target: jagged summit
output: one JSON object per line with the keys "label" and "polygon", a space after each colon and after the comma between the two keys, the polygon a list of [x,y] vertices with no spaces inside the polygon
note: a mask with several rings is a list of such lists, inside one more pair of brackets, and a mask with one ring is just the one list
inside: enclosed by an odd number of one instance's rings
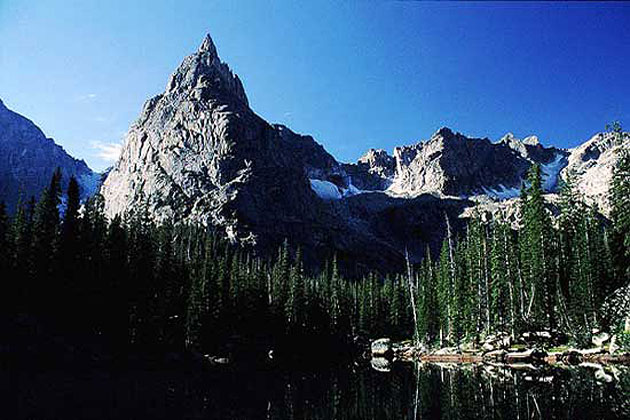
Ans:
{"label": "jagged summit", "polygon": [[531,135],[523,139],[522,144],[535,146],[540,144],[539,138],[538,137],[534,135]]}
{"label": "jagged summit", "polygon": [[455,133],[448,127],[447,126],[443,126],[438,129],[431,137],[435,137],[439,136],[446,137],[450,137],[455,136]]}
{"label": "jagged summit", "polygon": [[504,136],[499,139],[497,143],[506,143],[506,144],[516,139],[515,135],[511,132],[507,132]]}
{"label": "jagged summit", "polygon": [[248,100],[239,77],[232,72],[228,65],[220,60],[217,53],[216,47],[210,35],[206,35],[199,48],[195,53],[185,58],[180,65],[171,76],[167,84],[165,94],[187,95],[197,100],[214,98],[218,100],[235,99],[248,106]]}
{"label": "jagged summit", "polygon": [[508,144],[516,142],[521,143],[526,145],[535,146],[540,144],[539,138],[535,135],[531,135],[526,137],[522,140],[517,138],[512,132],[508,132],[496,143],[503,143]]}
{"label": "jagged summit", "polygon": [[210,35],[211,34],[206,34],[198,50],[199,53],[208,53],[210,54],[218,57],[216,47]]}

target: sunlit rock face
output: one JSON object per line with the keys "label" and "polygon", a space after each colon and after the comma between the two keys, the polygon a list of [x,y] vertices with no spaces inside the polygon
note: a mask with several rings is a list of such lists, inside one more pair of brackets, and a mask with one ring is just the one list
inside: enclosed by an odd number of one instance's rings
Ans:
{"label": "sunlit rock face", "polygon": [[37,198],[43,189],[49,185],[53,173],[58,167],[62,172],[62,185],[65,190],[69,179],[72,175],[78,179],[83,198],[92,194],[97,190],[100,179],[100,175],[92,171],[83,160],[76,160],[51,139],[46,137],[39,127],[23,116],[10,110],[0,100],[0,201],[5,203],[10,213],[14,211],[20,199],[25,203],[32,197]]}
{"label": "sunlit rock face", "polygon": [[620,149],[630,150],[630,139],[627,135],[623,136],[623,141],[618,142],[612,133],[599,133],[579,146],[570,150],[567,166],[562,171],[562,176],[565,177],[572,172],[576,179],[578,188],[587,201],[592,204],[596,204],[602,213],[608,215],[610,211],[609,196],[609,189],[614,168],[616,164]]}
{"label": "sunlit rock face", "polygon": [[137,208],[144,202],[156,220],[188,221],[215,226],[234,242],[248,245],[269,253],[286,240],[303,248],[306,258],[316,261],[336,255],[365,267],[389,269],[401,269],[406,248],[415,261],[421,259],[428,246],[437,248],[443,236],[448,217],[455,229],[464,224],[458,217],[480,197],[494,202],[516,197],[528,167],[535,163],[541,164],[546,179],[545,188],[553,192],[557,187],[558,174],[567,164],[570,153],[564,150],[543,147],[533,135],[521,141],[510,135],[495,143],[487,139],[476,139],[442,128],[426,141],[396,148],[392,155],[382,150],[370,150],[355,163],[340,163],[310,136],[299,135],[283,125],[271,125],[252,111],[241,81],[219,57],[211,37],[206,37],[197,51],[185,59],[170,78],[163,93],[147,101],[138,119],[129,129],[121,157],[104,182],[101,191],[106,200],[106,211],[109,217]]}
{"label": "sunlit rock face", "polygon": [[284,126],[272,126],[259,117],[250,109],[241,82],[219,58],[211,39],[207,36],[197,52],[186,58],[171,77],[164,93],[147,101],[138,119],[129,130],[121,157],[105,181],[101,191],[106,199],[106,211],[110,216],[122,213],[146,200],[156,219],[190,220],[223,227],[232,240],[256,243],[261,242],[260,233],[270,229],[277,237],[288,235],[282,228],[290,224],[301,225],[316,216],[320,203],[309,185],[305,167],[316,176],[324,176],[337,170],[338,163],[309,137],[297,135]]}
{"label": "sunlit rock face", "polygon": [[518,196],[523,181],[529,168],[535,163],[540,164],[545,179],[544,188],[550,192],[557,190],[559,172],[566,165],[569,152],[551,147],[547,148],[540,144],[537,137],[531,136],[521,141],[509,133],[495,144],[488,139],[470,138],[444,127],[440,129],[428,139],[411,145],[396,147],[391,156],[382,150],[371,150],[356,163],[344,165],[346,170],[351,175],[352,183],[361,190],[381,190],[395,196],[412,197],[427,193],[443,196],[468,198],[482,196],[503,200]]}
{"label": "sunlit rock face", "polygon": [[255,246],[258,250],[273,250],[285,240],[304,247],[307,258],[316,259],[332,256],[335,251],[365,259],[373,257],[374,265],[385,266],[399,257],[396,249],[379,238],[375,238],[360,224],[348,223],[335,207],[336,201],[321,199],[310,180],[325,182],[341,196],[348,194],[348,178],[340,164],[309,136],[301,136],[280,125],[270,125],[250,109],[241,82],[219,58],[209,36],[196,53],[186,58],[170,79],[164,93],[147,101],[138,119],[129,130],[121,157],[106,179],[101,190],[106,201],[106,212],[110,217],[134,209],[145,201],[156,220],[190,221],[219,227],[231,241]]}

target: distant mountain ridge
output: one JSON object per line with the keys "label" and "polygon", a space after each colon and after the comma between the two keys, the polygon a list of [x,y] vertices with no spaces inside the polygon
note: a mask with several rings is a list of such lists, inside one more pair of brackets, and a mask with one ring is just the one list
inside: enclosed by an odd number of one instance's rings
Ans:
{"label": "distant mountain ridge", "polygon": [[[285,126],[269,124],[251,110],[240,80],[219,57],[212,39],[207,35],[198,51],[185,59],[168,81],[165,92],[147,101],[138,119],[129,130],[121,157],[106,179],[101,190],[106,200],[106,213],[111,216],[122,213],[145,201],[157,220],[193,221],[220,227],[232,241],[271,250],[286,239],[303,247],[306,253],[314,258],[336,254],[349,257],[368,266],[387,267],[399,264],[406,249],[415,261],[420,259],[428,246],[436,248],[444,234],[446,218],[457,228],[459,217],[479,199],[497,201],[517,196],[526,171],[534,163],[540,164],[546,179],[545,188],[550,192],[556,191],[559,175],[569,167],[578,169],[579,183],[587,193],[595,175],[612,172],[614,146],[606,143],[604,134],[589,140],[593,154],[580,148],[568,150],[542,146],[535,136],[520,140],[509,134],[497,142],[470,138],[446,128],[439,129],[428,141],[395,148],[392,156],[381,150],[370,150],[355,163],[340,163],[311,137],[297,134]],[[604,192],[590,197],[606,212],[606,196]]]}
{"label": "distant mountain ridge", "polygon": [[74,176],[78,180],[83,198],[94,194],[98,189],[101,175],[91,170],[83,160],[78,160],[69,155],[65,150],[51,139],[46,137],[40,128],[27,118],[8,109],[0,99],[0,201],[4,201],[10,213],[14,211],[19,200],[27,201],[32,197],[38,197],[42,190],[49,185],[51,177],[56,168],[60,168],[63,176],[62,183],[65,188],[70,177]]}
{"label": "distant mountain ridge", "polygon": [[361,186],[374,186],[374,177],[378,179],[376,186],[391,194],[410,197],[425,193],[434,193],[444,196],[461,197],[469,197],[477,195],[486,195],[497,198],[505,198],[518,191],[528,169],[532,163],[539,163],[548,174],[548,191],[554,189],[561,164],[567,160],[568,152],[553,147],[549,148],[519,140],[509,134],[495,144],[486,138],[482,139],[470,138],[444,127],[431,136],[429,140],[411,145],[396,147],[392,156],[381,150],[371,150],[359,160],[356,165],[349,164],[345,167],[354,174],[353,183]]}

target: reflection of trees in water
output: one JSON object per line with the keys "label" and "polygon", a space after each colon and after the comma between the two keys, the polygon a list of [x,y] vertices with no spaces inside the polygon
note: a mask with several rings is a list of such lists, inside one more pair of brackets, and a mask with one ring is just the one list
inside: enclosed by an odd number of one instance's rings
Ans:
{"label": "reflection of trees in water", "polygon": [[34,376],[24,373],[18,382],[28,387],[12,386],[6,388],[18,394],[7,396],[19,406],[19,418],[74,418],[79,411],[91,418],[159,418],[303,420],[316,419],[516,419],[630,419],[628,397],[630,390],[630,369],[620,369],[617,380],[607,384],[596,381],[592,369],[549,369],[536,372],[505,370],[486,366],[442,367],[435,365],[395,365],[389,373],[378,372],[366,366],[305,373],[249,370],[241,372],[142,372],[100,375],[51,374]]}
{"label": "reflection of trees in water", "polygon": [[556,369],[536,372],[520,372],[501,369],[488,369],[482,366],[450,368],[435,366],[396,366],[390,374],[368,370],[358,370],[354,372],[333,372],[323,375],[299,377],[288,375],[283,378],[291,392],[290,397],[285,394],[284,407],[274,412],[270,419],[457,419],[533,419],[537,418],[604,419],[628,418],[628,373],[622,374],[619,382],[604,384],[596,382],[591,371],[582,369],[560,370]]}
{"label": "reflection of trees in water", "polygon": [[[294,373],[278,374],[268,373],[257,379],[245,374],[238,383],[245,388],[230,389],[221,381],[211,382],[203,398],[214,400],[204,408],[207,418],[326,419],[520,419],[627,419],[630,414],[627,399],[629,388],[628,372],[622,372],[618,381],[606,384],[596,382],[592,371],[581,369],[557,369],[534,372],[494,369],[482,366],[449,368],[432,365],[395,365],[390,373],[384,373],[362,368],[303,374]],[[232,392],[234,397],[225,399],[225,393]]]}

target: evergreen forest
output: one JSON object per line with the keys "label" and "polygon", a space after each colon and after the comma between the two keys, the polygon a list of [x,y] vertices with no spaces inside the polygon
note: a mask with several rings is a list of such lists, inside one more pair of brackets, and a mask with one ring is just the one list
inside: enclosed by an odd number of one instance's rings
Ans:
{"label": "evergreen forest", "polygon": [[587,346],[592,330],[622,331],[624,319],[618,299],[627,300],[630,277],[630,153],[625,149],[619,158],[610,192],[610,221],[584,202],[570,173],[563,182],[557,204],[558,214],[553,217],[544,199],[540,166],[532,165],[521,191],[516,220],[480,215],[472,218],[463,232],[448,231],[437,256],[428,251],[421,264],[402,266],[399,273],[371,273],[360,279],[344,279],[336,259],[324,263],[316,273],[305,269],[300,251],[285,243],[272,257],[261,257],[225,241],[212,229],[182,224],[155,224],[143,205],[108,221],[103,212],[103,199],[98,195],[81,204],[77,180],[71,179],[66,191],[62,191],[61,172],[56,172],[39,200],[23,201],[12,218],[0,206],[0,269],[2,308],[7,320],[27,316],[64,336],[99,341],[116,353],[139,351],[220,353],[227,342],[263,343],[264,349],[305,347],[337,348],[384,336],[400,339],[413,338],[430,347],[480,342],[486,335],[500,331],[515,336],[527,331],[552,331],[564,334],[574,345]]}

